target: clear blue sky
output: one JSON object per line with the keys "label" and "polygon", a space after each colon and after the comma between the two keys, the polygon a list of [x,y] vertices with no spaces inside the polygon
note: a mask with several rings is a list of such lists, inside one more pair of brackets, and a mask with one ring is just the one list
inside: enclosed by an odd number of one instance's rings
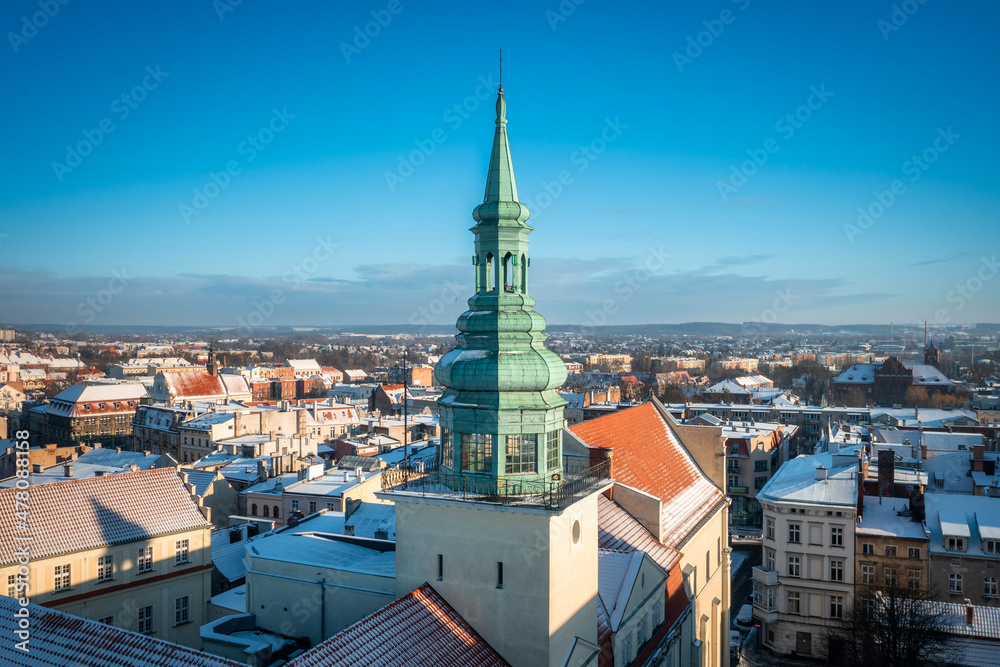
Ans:
{"label": "clear blue sky", "polygon": [[[557,3],[329,2],[69,2],[49,19],[36,1],[10,0],[0,8],[2,80],[0,188],[0,323],[237,325],[242,322],[314,325],[453,321],[471,292],[472,210],[481,199],[492,132],[498,45],[502,44],[510,136],[520,195],[532,205],[532,292],[549,322],[569,324],[771,320],[782,322],[998,321],[1000,281],[990,263],[998,247],[998,22],[1000,6],[972,1],[905,3],[913,15],[893,14],[893,2],[800,3],[747,0],[668,4],[585,1],[566,17]],[[210,201],[195,198],[229,163],[238,170]],[[877,211],[896,179],[898,193],[883,212],[858,226],[858,207]],[[435,147],[411,173],[399,163],[420,145]],[[564,170],[567,183],[555,199],[539,196]],[[81,144],[88,154],[77,162],[66,150]],[[733,174],[753,154],[761,161]],[[910,162],[926,151],[934,164]]]}

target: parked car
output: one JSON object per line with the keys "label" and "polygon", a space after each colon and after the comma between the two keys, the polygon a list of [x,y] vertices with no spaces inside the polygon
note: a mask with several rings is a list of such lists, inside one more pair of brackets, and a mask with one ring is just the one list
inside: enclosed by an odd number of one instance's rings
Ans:
{"label": "parked car", "polygon": [[733,658],[735,658],[739,655],[742,639],[740,632],[735,630],[730,630],[730,653]]}
{"label": "parked car", "polygon": [[736,618],[736,624],[743,626],[749,626],[753,624],[753,617],[752,612],[753,608],[751,604],[744,604],[740,609]]}

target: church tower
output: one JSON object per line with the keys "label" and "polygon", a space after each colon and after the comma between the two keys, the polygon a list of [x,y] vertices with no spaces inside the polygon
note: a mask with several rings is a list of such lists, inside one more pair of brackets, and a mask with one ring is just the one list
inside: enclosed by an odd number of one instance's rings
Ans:
{"label": "church tower", "polygon": [[507,134],[506,105],[501,85],[496,102],[496,126],[483,202],[473,210],[475,294],[468,300],[469,310],[458,318],[457,347],[444,356],[435,369],[435,380],[446,388],[439,401],[441,430],[440,478],[452,488],[494,488],[509,492],[540,490],[547,484],[561,478],[563,410],[566,403],[556,391],[568,377],[564,361],[544,346],[545,319],[533,309],[535,302],[528,293],[530,268],[528,208],[519,202]]}

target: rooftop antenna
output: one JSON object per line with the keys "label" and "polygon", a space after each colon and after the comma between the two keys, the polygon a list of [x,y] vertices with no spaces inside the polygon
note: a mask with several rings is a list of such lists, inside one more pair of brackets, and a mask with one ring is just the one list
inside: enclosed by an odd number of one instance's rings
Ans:
{"label": "rooftop antenna", "polygon": [[502,85],[502,45],[499,50],[499,92],[503,92]]}

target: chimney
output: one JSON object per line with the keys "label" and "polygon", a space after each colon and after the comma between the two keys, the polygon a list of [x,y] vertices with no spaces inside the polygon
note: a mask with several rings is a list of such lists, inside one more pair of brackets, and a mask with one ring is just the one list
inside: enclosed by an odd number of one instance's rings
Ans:
{"label": "chimney", "polygon": [[73,476],[73,466],[69,464],[65,464],[67,465],[64,465],[64,476],[68,478]]}
{"label": "chimney", "polygon": [[920,445],[921,459],[925,461],[928,457],[927,456],[927,449],[926,445]]}
{"label": "chimney", "polygon": [[828,477],[828,471],[826,467],[820,464],[816,469],[816,481],[826,481]]}
{"label": "chimney", "polygon": [[280,478],[276,480],[274,486],[274,492],[278,494],[283,494],[283,483]]}
{"label": "chimney", "polygon": [[98,470],[96,471],[95,472],[95,477],[102,477],[106,475],[107,471],[103,470]]}
{"label": "chimney", "polygon": [[965,619],[967,625],[973,625],[974,621],[974,607],[972,604],[970,599],[966,598],[964,601],[965,607]]}
{"label": "chimney", "polygon": [[43,472],[43,468],[42,464],[37,463],[32,465],[32,472],[36,474],[39,474]]}
{"label": "chimney", "polygon": [[883,450],[878,452],[878,485],[880,497],[893,497],[895,484],[894,479],[894,472],[895,456],[893,450]]}

